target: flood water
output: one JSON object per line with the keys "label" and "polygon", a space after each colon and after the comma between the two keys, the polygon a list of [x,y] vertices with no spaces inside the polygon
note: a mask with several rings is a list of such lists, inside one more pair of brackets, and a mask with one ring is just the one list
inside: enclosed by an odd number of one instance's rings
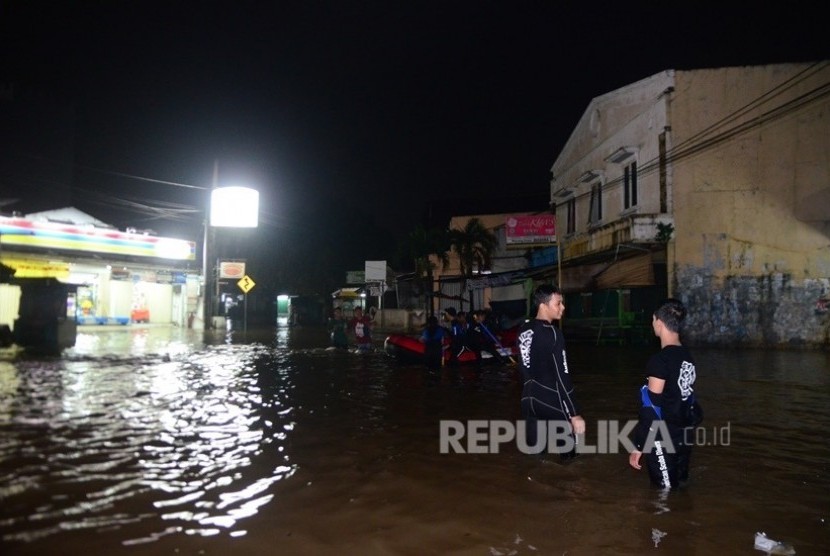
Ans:
{"label": "flood water", "polygon": [[[520,387],[514,366],[448,369],[432,374],[420,365],[398,363],[379,352],[362,355],[327,351],[324,329],[278,327],[271,330],[220,335],[206,343],[199,332],[174,329],[120,329],[80,334],[76,347],[59,358],[29,358],[11,353],[0,355],[0,553],[5,555],[66,553],[131,554],[545,555],[550,554],[761,554],[752,548],[756,530],[792,545],[798,554],[830,554],[830,356],[827,352],[696,349],[698,380],[696,390],[706,412],[693,460],[689,489],[666,494],[650,487],[646,474],[627,467],[627,454],[584,454],[567,467],[520,452],[514,443],[503,443],[498,453],[439,453],[440,420],[518,419]],[[598,446],[598,420],[631,420],[636,414],[645,361],[653,349],[570,344],[568,351],[570,367],[589,430],[586,444]]]}

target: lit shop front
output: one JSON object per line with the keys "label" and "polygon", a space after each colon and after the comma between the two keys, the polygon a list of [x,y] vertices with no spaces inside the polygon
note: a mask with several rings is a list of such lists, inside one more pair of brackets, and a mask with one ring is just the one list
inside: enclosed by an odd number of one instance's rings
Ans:
{"label": "lit shop front", "polygon": [[16,318],[20,292],[13,280],[27,278],[52,278],[77,286],[77,294],[68,300],[67,313],[76,315],[77,324],[124,324],[142,322],[187,326],[199,310],[201,273],[195,266],[195,242],[121,231],[98,225],[79,225],[52,221],[40,214],[27,217],[0,217],[0,262],[14,270],[14,278],[7,284],[0,284],[0,324],[11,324]]}

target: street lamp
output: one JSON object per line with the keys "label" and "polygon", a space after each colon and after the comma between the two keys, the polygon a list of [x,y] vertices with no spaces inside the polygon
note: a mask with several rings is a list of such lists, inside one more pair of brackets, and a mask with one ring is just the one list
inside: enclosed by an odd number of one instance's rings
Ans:
{"label": "street lamp", "polygon": [[214,289],[218,287],[217,265],[210,265],[213,248],[214,232],[212,228],[220,227],[253,228],[258,226],[259,193],[255,190],[250,188],[237,186],[215,187],[211,190],[209,217],[205,223],[205,231],[203,247],[204,304],[203,308],[205,329],[213,328],[213,315]]}

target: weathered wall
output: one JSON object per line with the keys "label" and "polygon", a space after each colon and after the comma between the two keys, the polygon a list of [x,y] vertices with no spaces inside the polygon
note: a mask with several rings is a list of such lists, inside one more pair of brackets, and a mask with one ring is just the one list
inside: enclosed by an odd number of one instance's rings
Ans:
{"label": "weathered wall", "polygon": [[771,347],[830,347],[830,313],[821,313],[816,308],[816,301],[830,289],[830,279],[794,281],[790,275],[779,273],[761,276],[736,276],[719,279],[712,276],[686,272],[679,276],[676,286],[682,299],[691,308],[683,334],[685,340],[693,344],[762,346]]}
{"label": "weathered wall", "polygon": [[816,311],[816,302],[830,293],[830,207],[825,207],[823,219],[805,221],[799,208],[805,198],[830,189],[830,96],[816,93],[830,85],[830,64],[818,65],[785,65],[676,72],[677,88],[671,100],[672,160],[675,230],[670,263],[673,273],[671,292],[688,303],[690,311],[686,337],[697,343],[762,345],[830,345],[830,317]]}

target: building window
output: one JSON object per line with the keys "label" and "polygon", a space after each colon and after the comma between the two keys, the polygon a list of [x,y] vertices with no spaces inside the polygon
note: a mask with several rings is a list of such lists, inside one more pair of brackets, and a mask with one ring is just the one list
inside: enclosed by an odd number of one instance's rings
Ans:
{"label": "building window", "polygon": [[634,161],[624,167],[624,209],[628,209],[637,205],[638,201],[637,170],[636,161]]}
{"label": "building window", "polygon": [[599,182],[595,182],[591,188],[589,220],[589,225],[598,224],[602,219],[603,214],[602,203],[602,184]]}
{"label": "building window", "polygon": [[576,228],[576,211],[575,209],[576,203],[574,198],[572,198],[567,201],[566,205],[567,213],[566,226],[567,224],[566,233],[571,234],[575,232]]}

